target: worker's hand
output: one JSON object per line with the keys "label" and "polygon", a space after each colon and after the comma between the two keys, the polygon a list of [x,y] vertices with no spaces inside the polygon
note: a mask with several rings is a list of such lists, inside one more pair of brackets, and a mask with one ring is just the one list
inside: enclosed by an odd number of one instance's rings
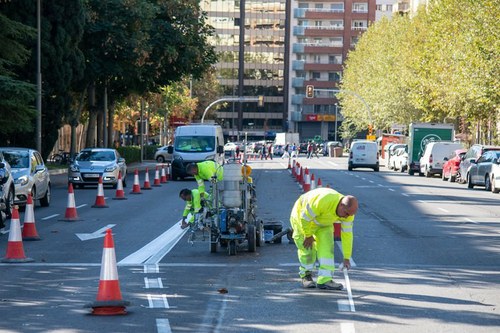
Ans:
{"label": "worker's hand", "polygon": [[349,259],[344,259],[343,262],[343,267],[347,269],[348,271],[351,267],[351,264]]}
{"label": "worker's hand", "polygon": [[307,249],[313,248],[312,247],[314,241],[314,237],[312,236],[308,236],[310,237],[306,237],[303,242],[303,246]]}
{"label": "worker's hand", "polygon": [[187,222],[183,221],[182,221],[181,225],[181,229],[184,229],[188,227],[189,225]]}

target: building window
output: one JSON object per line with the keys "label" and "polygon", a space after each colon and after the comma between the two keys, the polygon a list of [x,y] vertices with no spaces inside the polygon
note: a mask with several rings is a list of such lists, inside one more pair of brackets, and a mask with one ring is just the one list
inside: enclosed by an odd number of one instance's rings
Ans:
{"label": "building window", "polygon": [[317,45],[321,45],[322,43],[322,38],[314,38],[314,43]]}
{"label": "building window", "polygon": [[305,78],[306,76],[306,72],[301,70],[300,71],[296,71],[296,73],[295,71],[296,77],[302,78]]}
{"label": "building window", "polygon": [[377,4],[376,6],[376,10],[378,11],[382,11],[382,5],[381,4]]}
{"label": "building window", "polygon": [[334,82],[339,82],[341,77],[340,72],[329,72],[328,75],[328,80]]}
{"label": "building window", "polygon": [[303,61],[307,60],[307,55],[303,54],[296,54],[296,58],[297,60],[301,60]]}
{"label": "building window", "polygon": [[299,3],[298,8],[307,9],[309,8],[309,4],[307,3]]}
{"label": "building window", "polygon": [[342,55],[329,55],[329,64],[342,64]]}
{"label": "building window", "polygon": [[329,38],[330,44],[330,46],[336,47],[340,47],[343,46],[343,37],[331,37],[333,38]]}
{"label": "building window", "polygon": [[315,9],[319,9],[319,10],[323,9],[323,4],[319,3],[320,4],[315,4]]}
{"label": "building window", "polygon": [[335,12],[344,12],[344,3],[338,2],[334,3],[333,2],[330,6],[330,9]]}
{"label": "building window", "polygon": [[316,54],[314,55],[313,56],[313,62],[317,64],[321,63],[321,56]]}
{"label": "building window", "polygon": [[366,3],[353,3],[353,7],[352,8],[353,12],[368,12],[368,4]]}
{"label": "building window", "polygon": [[333,27],[342,29],[344,24],[343,25],[343,20],[334,20],[330,21],[330,26]]}
{"label": "building window", "polygon": [[317,27],[321,27],[322,25],[322,21],[315,21],[315,26]]}
{"label": "building window", "polygon": [[387,6],[386,4],[386,9],[388,12],[392,12],[393,10],[393,5],[392,4],[388,4]]}
{"label": "building window", "polygon": [[321,77],[321,73],[319,72],[311,72],[311,80],[319,80]]}

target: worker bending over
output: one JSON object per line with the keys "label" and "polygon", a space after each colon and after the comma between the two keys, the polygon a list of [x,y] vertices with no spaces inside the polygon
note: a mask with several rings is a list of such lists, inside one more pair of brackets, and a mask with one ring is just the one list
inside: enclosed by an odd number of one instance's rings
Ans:
{"label": "worker bending over", "polygon": [[212,176],[216,175],[216,181],[219,182],[223,180],[223,168],[213,160],[203,161],[204,162],[192,163],[188,164],[186,168],[186,173],[193,176],[197,182],[199,191],[202,198],[204,197],[205,189],[205,181],[211,181]]}
{"label": "worker bending over", "polygon": [[[198,189],[188,190],[190,189],[182,189],[180,192],[179,197],[186,202],[182,217],[181,228],[184,229],[190,225],[192,226],[200,217],[200,212],[202,208],[200,193]],[[187,217],[191,212],[191,216],[187,222],[186,221]],[[206,197],[209,195],[205,193]]]}

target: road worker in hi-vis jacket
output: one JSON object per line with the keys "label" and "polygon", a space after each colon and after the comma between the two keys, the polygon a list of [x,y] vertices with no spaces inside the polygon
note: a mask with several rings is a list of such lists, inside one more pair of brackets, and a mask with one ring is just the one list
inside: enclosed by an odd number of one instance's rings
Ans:
{"label": "road worker in hi-vis jacket", "polygon": [[[346,269],[350,268],[350,259],[352,254],[353,238],[353,220],[358,208],[358,200],[353,196],[341,194],[330,188],[318,188],[301,195],[295,203],[291,213],[290,220],[293,231],[293,238],[298,250],[298,257],[300,264],[299,274],[302,279],[303,288],[316,288],[330,290],[342,290],[344,285],[333,281],[333,274],[335,267],[334,261],[333,224],[341,222],[341,237],[343,256],[343,265]],[[313,279],[312,272],[317,260],[319,264],[316,284]]]}
{"label": "road worker in hi-vis jacket", "polygon": [[223,181],[223,167],[211,160],[201,162],[188,164],[186,168],[186,173],[193,176],[197,182],[199,191],[203,199],[205,190],[205,181],[210,181],[215,174],[217,177],[217,182]]}
{"label": "road worker in hi-vis jacket", "polygon": [[[185,207],[183,213],[181,224],[181,228],[184,229],[190,225],[194,224],[196,220],[200,218],[199,215],[201,213],[202,205],[201,200],[200,193],[198,189],[191,189],[193,190],[186,189],[182,189],[179,194],[179,197],[186,202]],[[205,197],[207,198],[209,194],[205,193]],[[190,218],[188,219],[190,212],[191,214]]]}

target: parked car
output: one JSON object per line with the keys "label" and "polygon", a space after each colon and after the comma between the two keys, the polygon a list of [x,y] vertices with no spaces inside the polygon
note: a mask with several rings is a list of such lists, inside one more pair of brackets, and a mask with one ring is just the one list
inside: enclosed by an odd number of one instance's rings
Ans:
{"label": "parked car", "polygon": [[49,172],[40,153],[34,149],[26,148],[2,147],[0,150],[4,156],[5,160],[9,163],[14,181],[15,187],[15,195],[14,204],[19,205],[21,210],[26,206],[27,199],[30,193],[35,204],[38,199],[41,206],[46,207],[50,205],[51,195],[51,184]]}
{"label": "parked car", "polygon": [[351,144],[348,160],[348,170],[350,171],[356,168],[371,168],[378,173],[379,169],[379,159],[378,146],[376,142],[363,140],[355,141]]}
{"label": "parked car", "polygon": [[396,143],[390,143],[386,145],[387,149],[385,153],[386,159],[386,166],[391,170],[395,170],[395,165],[393,161],[396,151],[399,148],[404,148],[408,146],[406,144]]}
{"label": "parked car", "polygon": [[408,148],[406,144],[404,147],[400,147],[396,149],[391,159],[391,168],[396,171],[404,172],[407,170],[408,164]]}
{"label": "parked car", "polygon": [[445,163],[443,164],[442,177],[443,181],[449,180],[451,182],[455,182],[459,174],[459,169],[460,163],[464,155],[466,154],[467,150],[463,149],[457,149],[452,152],[449,156],[445,158]]}
{"label": "parked car", "polygon": [[470,147],[460,163],[459,170],[459,183],[467,183],[468,175],[471,164],[472,161],[476,161],[484,152],[492,150],[500,150],[500,146],[493,146],[487,145],[475,144]]}
{"label": "parked car", "polygon": [[470,169],[469,169],[467,182],[468,184],[468,188],[472,188],[477,185],[485,187],[485,190],[497,193],[500,191],[500,150],[490,150],[492,151],[487,151],[476,160],[478,161],[472,161]]}
{"label": "parked car", "polygon": [[159,163],[166,163],[166,162],[170,163],[172,160],[172,153],[171,155],[168,151],[168,147],[172,147],[168,145],[158,148],[156,152],[155,151],[154,159]]}
{"label": "parked car", "polygon": [[11,209],[14,205],[15,191],[15,187],[13,177],[11,173],[11,168],[9,164],[5,159],[2,153],[0,151],[0,228],[5,227],[5,219],[11,217]]}
{"label": "parked car", "polygon": [[97,185],[100,177],[102,177],[103,185],[110,185],[116,188],[118,184],[119,171],[121,173],[123,186],[126,187],[126,178],[127,168],[125,160],[115,149],[103,148],[86,148],[81,151],[69,167],[68,176],[68,182],[81,188],[82,188],[86,185]]}
{"label": "parked car", "polygon": [[459,143],[444,141],[434,141],[436,142],[431,142],[426,145],[424,152],[420,159],[420,173],[427,177],[431,177],[437,174],[441,176],[445,157],[448,157],[454,150],[463,148],[463,144]]}

